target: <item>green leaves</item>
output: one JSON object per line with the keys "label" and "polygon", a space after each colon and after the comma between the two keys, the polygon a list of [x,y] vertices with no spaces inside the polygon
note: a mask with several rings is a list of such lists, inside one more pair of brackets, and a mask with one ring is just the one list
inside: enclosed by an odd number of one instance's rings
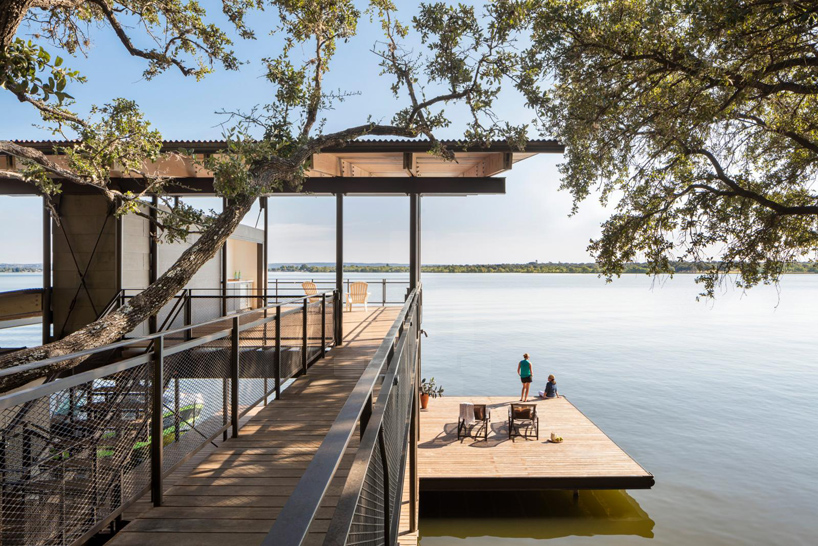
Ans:
{"label": "green leaves", "polygon": [[44,103],[54,102],[56,107],[62,107],[66,100],[74,98],[65,91],[68,82],[82,82],[86,80],[76,71],[62,67],[63,59],[57,56],[51,63],[51,54],[44,48],[31,42],[17,38],[4,50],[0,51],[0,88],[8,89],[22,100],[40,101]]}
{"label": "green leaves", "polygon": [[[815,257],[818,243],[818,195],[811,186],[818,172],[818,64],[812,46],[818,27],[805,2],[762,4],[726,0],[710,2],[627,0],[542,1],[534,12],[532,43],[522,55],[523,67],[518,86],[539,118],[542,132],[567,144],[562,187],[573,194],[576,205],[597,191],[603,200],[617,198],[616,212],[603,226],[602,236],[588,247],[608,277],[619,274],[628,261],[648,259],[653,273],[672,273],[671,262],[685,260],[710,264],[701,279],[705,295],[711,296],[725,272],[740,271],[738,284],[743,287],[776,280],[786,262]],[[555,84],[545,92],[543,84],[551,80]]]}

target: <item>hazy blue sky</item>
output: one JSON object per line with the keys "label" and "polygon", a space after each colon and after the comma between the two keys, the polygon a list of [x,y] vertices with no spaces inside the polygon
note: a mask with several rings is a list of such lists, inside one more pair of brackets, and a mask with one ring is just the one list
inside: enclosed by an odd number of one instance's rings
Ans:
{"label": "hazy blue sky", "polygon": [[[546,261],[587,261],[586,245],[597,232],[606,212],[594,201],[586,203],[579,215],[569,218],[570,196],[559,191],[558,155],[545,155],[525,160],[507,174],[507,195],[458,198],[425,197],[422,204],[423,256],[424,263],[468,263]],[[80,111],[120,96],[136,100],[166,139],[220,139],[224,117],[216,114],[217,110],[246,109],[269,100],[273,89],[262,77],[261,57],[276,55],[279,40],[265,35],[273,23],[272,14],[254,14],[252,22],[261,39],[237,44],[238,56],[248,62],[239,73],[220,71],[198,83],[171,71],[147,83],[140,77],[145,63],[128,55],[108,29],[92,29],[94,43],[87,58],[70,59],[67,63],[88,77],[89,83],[71,89]],[[358,36],[340,47],[324,86],[362,93],[326,113],[328,130],[366,122],[368,114],[387,122],[395,110],[405,105],[390,94],[387,81],[380,76],[376,58],[369,50],[378,38],[377,26],[362,18]],[[283,197],[272,200],[270,261],[330,261],[334,259],[334,201],[328,197]],[[407,262],[408,198],[347,198],[345,221],[347,262]],[[0,224],[10,236],[0,240],[0,262],[40,262],[41,212],[39,199],[0,197]],[[0,139],[47,139],[51,134],[36,127],[38,120],[32,109],[15,101],[9,93],[0,93]],[[531,118],[514,92],[506,92],[497,110],[511,121],[524,122]],[[463,112],[448,108],[456,122],[442,136],[456,138],[462,130]],[[402,8],[405,20],[412,14],[412,7]],[[256,224],[256,210],[244,222]]]}

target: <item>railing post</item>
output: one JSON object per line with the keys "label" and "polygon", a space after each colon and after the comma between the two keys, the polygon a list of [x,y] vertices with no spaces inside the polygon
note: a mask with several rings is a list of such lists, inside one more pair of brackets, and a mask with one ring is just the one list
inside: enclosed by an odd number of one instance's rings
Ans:
{"label": "railing post", "polygon": [[386,279],[382,279],[382,306],[385,306],[387,302],[387,290]]}
{"label": "railing post", "polygon": [[163,479],[162,475],[163,461],[163,399],[164,383],[163,379],[164,357],[164,336],[160,336],[154,340],[154,351],[151,426],[151,498],[155,507],[161,506],[163,499]]}
{"label": "railing post", "polygon": [[[222,378],[222,382],[223,410],[223,425],[225,428],[228,422],[229,406],[229,390],[228,383],[229,379],[226,377]],[[222,434],[223,441],[227,441],[228,437],[228,432],[226,427]]]}
{"label": "railing post", "polygon": [[277,304],[276,308],[275,331],[275,363],[274,367],[275,381],[275,394],[276,400],[279,400],[281,396],[280,385],[281,387],[281,306]]}
{"label": "railing post", "polygon": [[180,427],[181,423],[180,414],[180,381],[177,372],[174,376],[174,441],[178,442],[180,438]]}
{"label": "railing post", "polygon": [[333,295],[335,299],[333,309],[333,313],[334,327],[333,331],[334,337],[334,341],[336,348],[342,344],[342,331],[341,326],[343,318],[341,291],[335,290]]}
{"label": "railing post", "polygon": [[321,358],[325,358],[326,346],[326,337],[325,333],[326,329],[326,292],[322,293],[321,310]]}
{"label": "railing post", "polygon": [[302,325],[302,371],[305,376],[307,374],[308,366],[307,350],[308,346],[308,310],[309,298],[304,298],[303,302]]}
{"label": "railing post", "polygon": [[[191,289],[185,289],[185,297],[184,324],[187,328],[192,325],[192,297]],[[192,329],[188,328],[185,333],[185,339],[188,340],[192,339]]]}
{"label": "railing post", "polygon": [[239,316],[235,316],[232,321],[231,344],[231,422],[233,431],[231,435],[235,438],[239,436],[239,372],[240,332],[239,328],[240,324],[240,320]]}
{"label": "railing post", "polygon": [[373,400],[372,393],[370,393],[362,409],[359,423],[360,437],[362,439],[372,414],[373,406]]}

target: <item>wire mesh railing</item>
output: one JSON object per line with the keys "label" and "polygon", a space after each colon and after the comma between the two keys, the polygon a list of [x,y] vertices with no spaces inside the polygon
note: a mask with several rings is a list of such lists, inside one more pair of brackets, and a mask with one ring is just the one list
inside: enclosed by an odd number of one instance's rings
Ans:
{"label": "wire mesh railing", "polygon": [[305,540],[353,435],[360,430],[361,440],[325,537],[324,545],[392,545],[396,543],[405,475],[409,450],[418,441],[415,433],[419,387],[418,376],[422,305],[421,290],[419,286],[410,293],[396,320],[356,385],[264,541],[265,546],[300,546]]}
{"label": "wire mesh railing", "polygon": [[[324,293],[281,303],[105,347],[25,365],[30,368],[102,354],[113,355],[109,364],[0,397],[0,543],[4,546],[82,543],[120,515],[127,507],[149,491],[155,505],[162,504],[164,478],[219,435],[238,434],[240,417],[257,405],[280,395],[283,382],[306,371],[335,341],[326,334],[340,318],[337,293]],[[12,374],[15,370],[2,370],[0,374]]]}

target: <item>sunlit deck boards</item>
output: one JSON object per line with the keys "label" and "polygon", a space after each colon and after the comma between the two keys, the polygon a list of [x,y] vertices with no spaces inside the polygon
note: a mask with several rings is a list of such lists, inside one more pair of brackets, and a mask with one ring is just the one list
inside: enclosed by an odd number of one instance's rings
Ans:
{"label": "sunlit deck boards", "polygon": [[[216,545],[258,545],[266,535],[306,468],[360,375],[371,359],[399,312],[399,308],[373,308],[367,313],[360,309],[344,314],[345,342],[312,366],[307,376],[298,379],[282,393],[282,400],[274,401],[260,411],[242,427],[239,438],[232,438],[222,444],[164,493],[164,506],[146,511],[117,534],[110,544],[121,546],[150,544],[159,546]],[[320,544],[331,517],[354,453],[355,443],[350,446],[347,459],[342,462],[336,478],[311,528],[307,544]]]}
{"label": "sunlit deck boards", "polygon": [[[565,398],[537,401],[540,422],[540,439],[508,438],[508,405],[518,399],[513,397],[443,397],[430,401],[429,410],[421,411],[419,453],[420,491],[464,490],[605,489],[639,489],[652,487],[655,479]],[[458,408],[461,402],[486,403],[490,405],[492,417],[488,441],[473,438],[457,439]],[[552,431],[566,439],[562,444],[552,444],[548,440]]]}

